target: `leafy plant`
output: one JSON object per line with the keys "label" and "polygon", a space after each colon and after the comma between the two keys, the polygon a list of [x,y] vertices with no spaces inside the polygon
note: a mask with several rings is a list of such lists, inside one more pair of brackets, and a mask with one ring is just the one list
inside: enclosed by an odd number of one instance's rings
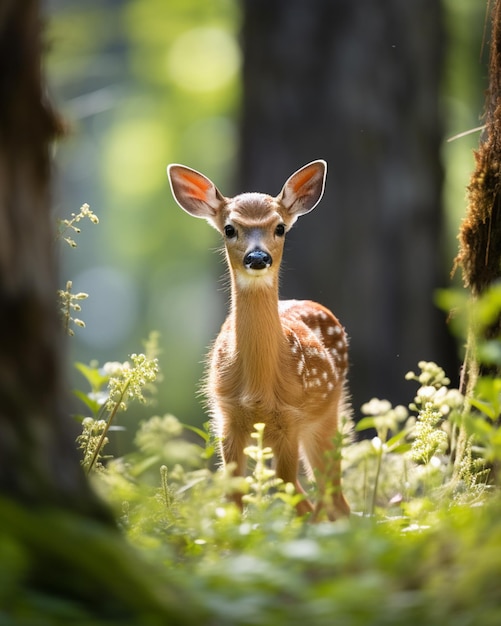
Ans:
{"label": "leafy plant", "polygon": [[405,435],[405,430],[400,429],[400,424],[406,419],[408,414],[404,406],[398,406],[393,408],[389,402],[384,400],[373,399],[368,403],[364,404],[361,412],[368,416],[363,418],[357,423],[356,431],[362,431],[371,428],[375,429],[377,434],[371,441],[372,448],[375,454],[376,460],[376,466],[369,512],[370,515],[374,515],[384,454],[395,452],[401,449],[402,441]]}
{"label": "leafy plant", "polygon": [[[158,362],[156,358],[150,359],[144,354],[131,354],[130,361],[107,363],[101,369],[78,365],[79,370],[85,375],[91,386],[91,392],[87,394],[78,393],[78,397],[83,400],[89,409],[94,413],[95,417],[88,417],[82,421],[84,429],[78,440],[79,446],[84,452],[83,465],[88,473],[95,467],[102,467],[100,460],[104,446],[108,442],[107,434],[117,414],[126,411],[130,402],[136,400],[142,403],[146,402],[145,393],[156,379],[158,371]],[[106,389],[102,390],[105,383]]]}

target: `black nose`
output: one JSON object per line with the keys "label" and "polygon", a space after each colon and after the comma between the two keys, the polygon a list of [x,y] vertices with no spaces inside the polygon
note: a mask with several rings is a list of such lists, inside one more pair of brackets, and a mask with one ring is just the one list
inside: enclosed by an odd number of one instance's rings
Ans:
{"label": "black nose", "polygon": [[247,269],[251,269],[258,270],[265,269],[271,266],[272,262],[272,257],[267,252],[257,249],[250,252],[245,256],[244,260],[244,264]]}

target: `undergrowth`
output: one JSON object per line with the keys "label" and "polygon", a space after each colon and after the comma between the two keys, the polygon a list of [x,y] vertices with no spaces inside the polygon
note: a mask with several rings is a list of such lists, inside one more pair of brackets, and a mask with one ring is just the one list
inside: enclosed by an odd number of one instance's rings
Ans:
{"label": "undergrowth", "polygon": [[[372,431],[374,435],[343,447],[344,490],[353,512],[351,517],[334,523],[311,523],[295,514],[295,506],[300,498],[293,486],[277,480],[273,470],[271,450],[263,446],[263,424],[256,424],[253,444],[245,450],[251,470],[247,478],[234,478],[230,469],[217,469],[216,444],[208,427],[184,426],[174,415],[154,415],[138,424],[133,450],[120,457],[107,456],[104,449],[123,410],[133,410],[134,402],[148,402],[153,395],[158,374],[158,336],[152,335],[143,354],[134,354],[124,363],[77,365],[88,386],[75,393],[82,402],[81,431],[77,441],[84,467],[97,491],[113,510],[122,534],[147,568],[141,575],[146,589],[165,590],[165,604],[175,608],[175,616],[167,620],[155,599],[120,619],[121,624],[191,623],[224,626],[271,624],[413,625],[496,626],[500,623],[499,574],[501,567],[501,504],[499,496],[501,381],[495,374],[471,380],[465,395],[454,389],[442,368],[435,363],[419,362],[417,371],[407,374],[411,399],[407,406],[392,406],[387,400],[373,399],[362,406],[357,432]],[[477,304],[466,303],[453,292],[441,293],[442,306],[466,311],[468,326],[459,312],[455,322],[461,333],[473,322],[478,338],[484,325],[501,315],[501,285],[495,285]],[[488,341],[476,341],[474,357],[501,369],[501,339],[491,336]],[[9,570],[22,579],[22,569],[15,557],[22,553],[20,539],[11,548],[0,544],[0,575]],[[65,620],[80,610],[69,601],[64,605],[42,605],[56,623],[71,623]],[[224,495],[237,489],[245,493],[243,512]],[[99,564],[111,581],[117,575],[112,560]],[[0,599],[14,595],[15,583],[0,590]],[[13,524],[12,535],[17,538],[25,527]],[[38,603],[28,594],[32,616]],[[305,487],[315,498],[313,484]],[[126,593],[119,600],[127,608]]]}
{"label": "undergrowth", "polygon": [[[409,407],[392,407],[387,401],[373,400],[362,407],[365,415],[357,429],[375,428],[376,437],[351,444],[344,451],[345,489],[355,513],[350,519],[331,523],[312,524],[296,515],[295,506],[299,497],[292,486],[278,482],[270,464],[272,452],[263,445],[263,424],[257,424],[253,444],[246,451],[252,470],[246,480],[234,478],[229,471],[214,468],[214,443],[206,427],[195,438],[171,415],[155,416],[140,423],[135,440],[135,450],[121,458],[108,459],[104,466],[90,473],[97,490],[112,507],[126,537],[147,561],[163,568],[166,584],[180,585],[198,611],[197,623],[225,625],[248,624],[378,624],[498,624],[501,617],[497,584],[501,563],[501,525],[498,521],[501,508],[496,484],[488,479],[493,438],[498,436],[496,425],[488,422],[490,437],[470,427],[473,420],[484,420],[457,390],[451,389],[443,370],[434,363],[421,362],[418,371],[407,377],[419,386]],[[246,492],[243,513],[224,496],[237,487]],[[460,458],[457,445],[463,427],[467,432],[468,444]]]}

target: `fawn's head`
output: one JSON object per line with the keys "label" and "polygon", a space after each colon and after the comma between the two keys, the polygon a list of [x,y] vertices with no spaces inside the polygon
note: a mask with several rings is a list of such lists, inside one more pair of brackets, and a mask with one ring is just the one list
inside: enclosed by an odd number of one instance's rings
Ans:
{"label": "fawn's head", "polygon": [[169,165],[167,171],[173,195],[180,207],[193,216],[205,219],[220,232],[224,240],[229,267],[240,286],[257,286],[271,283],[276,278],[281,261],[285,235],[299,216],[309,212],[317,205],[323,195],[327,164],[322,160],[317,160],[296,171],[286,182],[281,191],[276,197],[261,193],[244,193],[231,198],[224,197],[212,182],[202,174],[190,168],[175,164]]}

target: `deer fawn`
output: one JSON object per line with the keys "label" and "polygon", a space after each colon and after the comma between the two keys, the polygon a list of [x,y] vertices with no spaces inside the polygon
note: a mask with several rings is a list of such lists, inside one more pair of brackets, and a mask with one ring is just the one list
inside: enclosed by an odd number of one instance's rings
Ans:
{"label": "deer fawn", "polygon": [[[244,193],[232,198],[225,198],[209,179],[191,168],[175,164],[168,166],[168,175],[173,195],[179,206],[192,216],[205,219],[223,235],[231,281],[231,303],[230,312],[211,350],[205,390],[215,430],[221,444],[223,464],[234,463],[236,475],[244,475],[246,460],[244,452],[254,425],[260,422],[265,424],[265,443],[273,449],[277,476],[287,482],[292,482],[305,497],[297,506],[298,513],[319,512],[324,506],[330,520],[349,513],[349,507],[341,491],[340,453],[337,449],[338,414],[345,401],[345,380],[348,363],[346,335],[337,318],[322,305],[309,301],[278,301],[279,272],[286,234],[298,217],[311,211],[323,196],[327,163],[317,160],[301,168],[288,179],[279,195],[275,197],[260,193]],[[297,477],[300,456],[311,479],[315,473],[319,491],[319,500],[316,510],[308,499]],[[234,497],[241,505],[241,494]]]}

